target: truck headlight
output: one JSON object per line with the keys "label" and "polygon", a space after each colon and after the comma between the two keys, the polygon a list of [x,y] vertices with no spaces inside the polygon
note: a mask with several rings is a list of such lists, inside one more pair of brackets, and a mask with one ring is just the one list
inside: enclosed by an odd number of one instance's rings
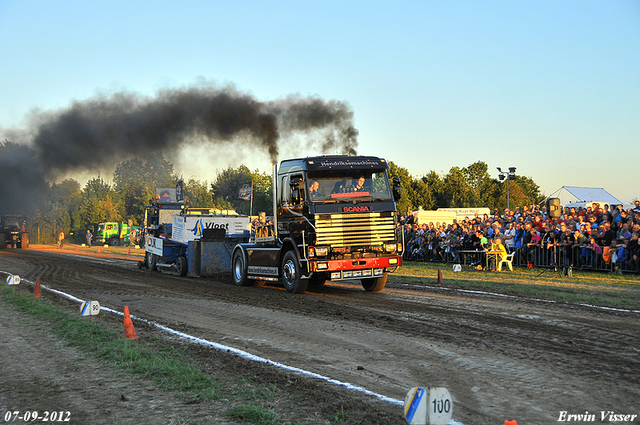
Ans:
{"label": "truck headlight", "polygon": [[398,263],[398,258],[396,257],[392,258],[389,258],[389,265],[397,265]]}
{"label": "truck headlight", "polygon": [[315,252],[317,256],[321,257],[325,257],[328,256],[329,252],[329,247],[327,246],[316,246],[315,248]]}
{"label": "truck headlight", "polygon": [[385,243],[384,247],[386,252],[394,252],[396,249],[396,243]]}

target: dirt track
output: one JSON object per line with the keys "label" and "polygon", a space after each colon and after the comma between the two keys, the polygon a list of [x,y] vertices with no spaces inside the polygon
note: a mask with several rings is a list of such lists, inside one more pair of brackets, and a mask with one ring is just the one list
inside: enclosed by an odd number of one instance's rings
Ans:
{"label": "dirt track", "polygon": [[[428,384],[447,387],[454,398],[454,419],[465,424],[500,424],[513,417],[521,424],[557,423],[561,410],[575,415],[587,411],[600,417],[600,411],[613,410],[617,413],[640,414],[640,341],[640,315],[522,299],[482,295],[466,295],[448,291],[395,285],[392,276],[383,293],[366,293],[359,285],[331,284],[294,297],[277,286],[235,287],[226,280],[182,278],[172,274],[137,269],[135,261],[111,258],[84,257],[29,249],[0,251],[0,270],[8,271],[86,300],[97,300],[104,306],[121,311],[127,304],[132,314],[202,338],[242,349],[256,355],[356,385],[394,399],[403,400],[409,388]],[[402,408],[386,402],[380,409],[381,418],[392,418]],[[345,390],[322,383],[339,398],[344,398]]]}

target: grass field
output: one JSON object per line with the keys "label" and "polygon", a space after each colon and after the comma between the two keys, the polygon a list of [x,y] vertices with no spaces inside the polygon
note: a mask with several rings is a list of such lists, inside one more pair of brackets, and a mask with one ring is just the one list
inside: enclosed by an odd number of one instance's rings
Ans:
{"label": "grass field", "polygon": [[622,275],[589,271],[574,270],[571,277],[564,277],[552,270],[516,268],[512,271],[493,272],[477,270],[469,266],[465,267],[459,272],[453,272],[453,264],[446,264],[415,262],[406,262],[389,278],[394,282],[416,285],[437,286],[438,268],[442,273],[444,287],[471,290],[478,290],[511,295],[580,304],[586,304],[625,309],[640,310],[640,276],[629,274]]}

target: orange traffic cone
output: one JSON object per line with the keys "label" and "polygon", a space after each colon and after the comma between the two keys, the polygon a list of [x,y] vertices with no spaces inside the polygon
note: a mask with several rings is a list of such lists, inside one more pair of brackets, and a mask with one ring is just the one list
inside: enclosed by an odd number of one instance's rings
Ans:
{"label": "orange traffic cone", "polygon": [[124,337],[131,340],[137,340],[137,338],[135,330],[130,317],[128,306],[124,306]]}
{"label": "orange traffic cone", "polygon": [[79,249],[79,245],[76,245],[76,251],[80,250]]}
{"label": "orange traffic cone", "polygon": [[128,251],[128,255],[131,255],[131,248],[129,248]]}
{"label": "orange traffic cone", "polygon": [[102,247],[98,246],[97,251],[97,253],[101,253],[101,248]]}
{"label": "orange traffic cone", "polygon": [[39,278],[37,278],[34,290],[34,297],[38,298],[42,296],[40,287],[40,283]]}
{"label": "orange traffic cone", "polygon": [[443,276],[441,270],[442,269],[438,269],[438,273],[437,284],[443,284]]}
{"label": "orange traffic cone", "polygon": [[517,425],[517,424],[516,420],[506,420],[504,425]]}

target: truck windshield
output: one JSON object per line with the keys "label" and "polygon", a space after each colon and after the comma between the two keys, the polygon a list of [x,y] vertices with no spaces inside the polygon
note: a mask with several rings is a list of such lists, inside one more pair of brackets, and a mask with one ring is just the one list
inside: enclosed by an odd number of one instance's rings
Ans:
{"label": "truck windshield", "polygon": [[317,173],[309,173],[307,176],[307,184],[308,198],[312,201],[319,201],[349,199],[366,197],[377,199],[391,199],[392,197],[388,180],[387,175],[385,171],[373,171],[369,170],[361,173],[351,171],[339,172],[332,172],[331,174]]}

